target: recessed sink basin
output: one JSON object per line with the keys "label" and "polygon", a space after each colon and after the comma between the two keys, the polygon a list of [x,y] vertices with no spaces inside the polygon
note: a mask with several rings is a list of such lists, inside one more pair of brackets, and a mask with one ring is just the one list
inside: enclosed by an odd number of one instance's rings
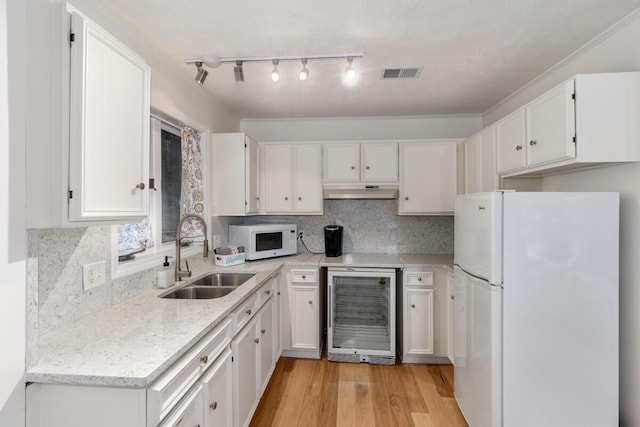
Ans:
{"label": "recessed sink basin", "polygon": [[199,278],[190,283],[189,286],[205,286],[218,287],[220,286],[237,287],[241,285],[250,279],[255,276],[255,274],[249,273],[235,273],[229,272],[227,273],[210,273]]}
{"label": "recessed sink basin", "polygon": [[160,298],[171,299],[210,299],[219,298],[227,295],[237,288],[236,286],[228,287],[219,286],[213,287],[188,286],[173,291],[165,295],[161,295]]}

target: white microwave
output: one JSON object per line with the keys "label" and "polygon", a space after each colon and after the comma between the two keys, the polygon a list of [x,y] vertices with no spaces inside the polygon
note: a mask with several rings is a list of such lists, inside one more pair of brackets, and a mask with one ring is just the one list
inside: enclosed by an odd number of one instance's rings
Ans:
{"label": "white microwave", "polygon": [[248,260],[254,260],[289,255],[297,254],[297,226],[294,224],[255,224],[253,225],[229,225],[229,244],[236,246],[244,246],[245,250],[245,258]]}

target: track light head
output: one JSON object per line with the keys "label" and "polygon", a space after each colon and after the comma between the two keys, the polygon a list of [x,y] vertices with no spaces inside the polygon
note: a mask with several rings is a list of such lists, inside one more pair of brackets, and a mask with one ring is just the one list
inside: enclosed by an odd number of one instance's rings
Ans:
{"label": "track light head", "polygon": [[200,85],[203,85],[208,75],[208,71],[203,68],[202,67],[202,62],[196,62],[195,64],[197,69],[197,73],[195,78],[195,82]]}
{"label": "track light head", "polygon": [[280,76],[277,66],[278,68],[279,60],[274,58],[272,62],[274,66],[271,76],[272,81],[275,82],[279,81]]}
{"label": "track light head", "polygon": [[234,74],[235,80],[236,82],[240,82],[244,81],[244,77],[242,64],[243,64],[241,60],[237,60],[236,62],[236,66],[234,68]]}
{"label": "track light head", "polygon": [[307,59],[305,58],[301,60],[303,67],[299,73],[298,78],[299,76],[299,80],[304,81],[308,78],[309,74],[309,71],[306,66],[307,62]]}

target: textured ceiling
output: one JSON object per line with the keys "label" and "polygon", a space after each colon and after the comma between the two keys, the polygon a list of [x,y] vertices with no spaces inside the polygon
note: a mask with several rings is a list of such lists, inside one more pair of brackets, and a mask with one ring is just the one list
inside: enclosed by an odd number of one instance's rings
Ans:
{"label": "textured ceiling", "polygon": [[[310,78],[302,83],[296,79],[301,63],[280,63],[280,82],[274,83],[270,80],[271,63],[245,63],[245,82],[235,82],[231,63],[210,69],[205,88],[243,118],[294,117],[343,117],[479,113],[485,111],[622,18],[640,6],[640,0],[342,0],[269,0],[189,0],[110,0],[99,2],[174,61],[186,79],[194,79],[196,67],[182,63],[185,58],[216,55],[224,57],[251,56],[283,56],[363,52],[366,56],[353,62],[359,78],[354,86],[346,86],[341,80],[346,61],[309,62]],[[424,67],[418,79],[380,80],[381,70],[386,67]]]}

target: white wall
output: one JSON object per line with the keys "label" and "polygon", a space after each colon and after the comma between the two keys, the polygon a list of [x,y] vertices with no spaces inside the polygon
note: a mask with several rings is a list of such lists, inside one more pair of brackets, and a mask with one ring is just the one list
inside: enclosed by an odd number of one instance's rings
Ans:
{"label": "white wall", "polygon": [[465,138],[482,128],[482,116],[478,114],[446,115],[403,117],[328,118],[294,119],[242,119],[241,124],[241,130],[259,141],[323,141],[340,140],[397,139],[450,138]]}
{"label": "white wall", "polygon": [[[620,274],[620,413],[622,426],[640,426],[640,340],[640,247],[640,163],[629,164],[566,174],[545,178],[542,183],[544,191],[616,191],[621,193]],[[637,10],[634,15],[624,20],[611,31],[598,37],[590,44],[556,66],[486,113],[485,124],[491,123],[519,107],[559,83],[577,73],[629,71],[640,71],[640,14]]]}
{"label": "white wall", "polygon": [[[0,326],[0,342],[2,346],[0,353],[0,426],[24,426],[24,391],[25,347],[25,272],[24,251],[17,250],[11,245],[12,241],[9,233],[10,227],[10,198],[9,183],[11,151],[23,153],[24,140],[9,138],[9,105],[8,82],[7,1],[0,0]],[[11,125],[19,125],[24,117],[11,117]],[[18,190],[24,190],[24,183],[13,181],[10,185],[16,185]],[[24,240],[24,226],[17,237]],[[19,15],[11,18],[19,19]]]}

